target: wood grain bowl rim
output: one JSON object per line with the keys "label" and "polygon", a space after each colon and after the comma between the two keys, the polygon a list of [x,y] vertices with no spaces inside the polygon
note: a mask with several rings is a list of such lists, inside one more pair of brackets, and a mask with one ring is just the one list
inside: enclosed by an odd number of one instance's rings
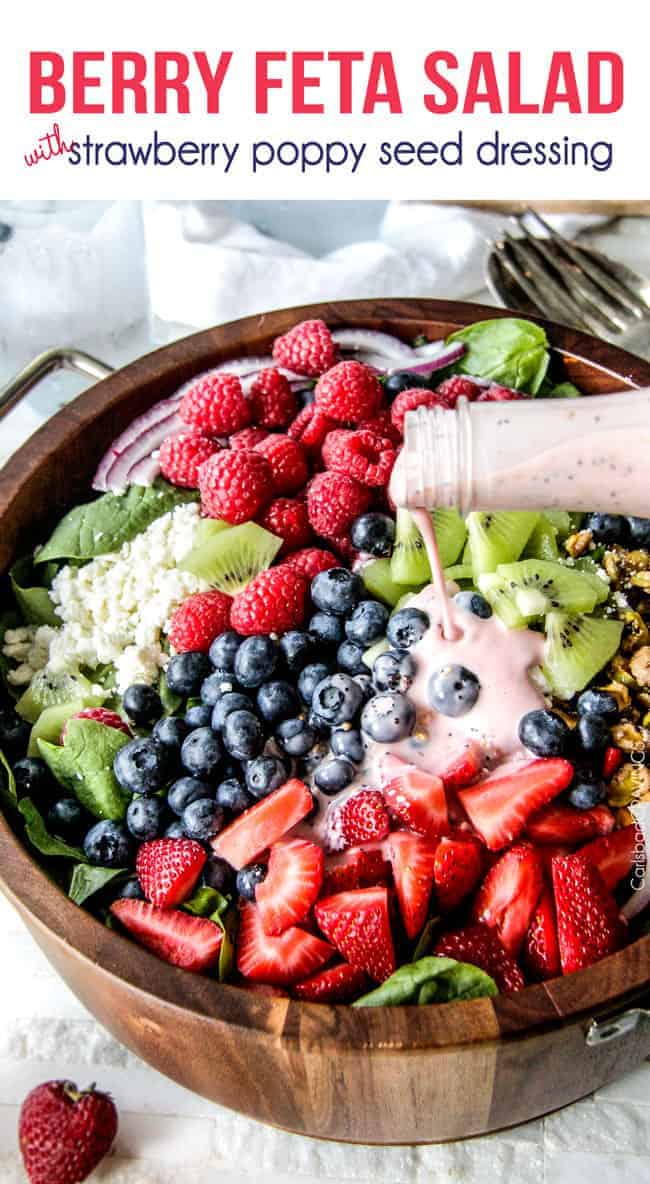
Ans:
{"label": "wood grain bowl rim", "polygon": [[[116,979],[129,988],[173,1008],[192,1011],[206,1022],[252,1029],[272,1039],[304,1047],[388,1051],[445,1048],[508,1037],[516,1039],[558,1024],[583,1021],[639,999],[650,984],[650,936],[643,937],[585,971],[528,987],[517,994],[426,1008],[409,1007],[366,1009],[307,1003],[261,995],[169,966],[70,901],[25,848],[4,817],[0,816],[0,887],[35,931],[46,930],[68,955],[88,964],[88,973]],[[47,461],[92,426],[102,428],[103,447],[138,411],[171,393],[186,379],[228,357],[266,351],[269,340],[302,319],[320,317],[332,326],[355,324],[411,337],[422,331],[444,333],[482,319],[518,315],[510,311],[466,302],[389,298],[307,305],[249,317],[193,334],[134,361],[87,390],[46,422],[0,470],[0,521],[11,528],[0,536],[0,571],[7,568],[20,537],[25,546],[24,523],[33,523],[34,492],[46,489],[41,472]],[[564,361],[602,374],[604,390],[614,382],[631,388],[650,384],[650,363],[590,336],[532,317],[547,330],[553,351]],[[102,449],[83,458],[87,471],[80,474],[79,489],[86,488]],[[41,529],[49,514],[44,509],[36,523]]]}

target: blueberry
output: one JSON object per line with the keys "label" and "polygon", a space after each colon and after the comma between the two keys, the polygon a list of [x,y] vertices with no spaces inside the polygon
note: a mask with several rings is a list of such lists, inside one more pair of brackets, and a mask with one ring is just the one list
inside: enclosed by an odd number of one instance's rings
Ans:
{"label": "blueberry", "polygon": [[137,876],[130,876],[117,887],[115,899],[129,899],[146,900],[145,896]]}
{"label": "blueberry", "polygon": [[88,824],[87,816],[77,799],[68,797],[60,799],[54,803],[48,813],[47,820],[49,829],[56,835],[76,843],[82,836]]}
{"label": "blueberry", "polygon": [[631,516],[627,518],[628,528],[631,545],[636,548],[650,549],[650,519]]}
{"label": "blueberry", "polygon": [[231,777],[222,781],[217,787],[215,796],[217,804],[234,815],[239,814],[253,805],[253,799],[239,779],[235,777]]}
{"label": "blueberry", "polygon": [[187,709],[184,719],[189,729],[193,730],[201,727],[210,726],[212,718],[212,708],[206,704],[201,703],[193,705]]}
{"label": "blueberry", "polygon": [[214,707],[223,694],[229,693],[234,690],[234,676],[232,673],[222,669],[214,669],[202,683],[200,689],[200,697],[203,704]]}
{"label": "blueberry", "polygon": [[169,766],[169,750],[155,738],[137,738],[124,745],[116,754],[113,764],[114,774],[120,786],[128,792],[149,795],[154,794],[163,787],[167,779]]}
{"label": "blueberry", "polygon": [[474,673],[462,665],[450,664],[439,669],[429,679],[427,693],[430,704],[441,714],[451,717],[466,715],[475,705],[481,689],[480,681]]}
{"label": "blueberry", "polygon": [[362,704],[364,704],[375,694],[370,674],[366,669],[366,672],[354,675],[353,680],[361,690],[362,696]]}
{"label": "blueberry", "polygon": [[551,757],[562,756],[568,752],[571,742],[571,731],[568,726],[560,716],[549,710],[541,709],[531,711],[522,716],[519,723],[518,732],[519,738],[524,746],[537,755],[543,757]]}
{"label": "blueberry", "polygon": [[375,600],[365,600],[360,602],[346,622],[345,629],[347,638],[366,647],[384,636],[389,618],[389,611],[386,606]]}
{"label": "blueberry", "polygon": [[267,868],[262,864],[251,864],[238,871],[236,877],[236,890],[240,897],[247,901],[254,902],[255,898],[255,889],[258,883],[262,883],[266,876],[267,872]]}
{"label": "blueberry", "polygon": [[328,725],[335,726],[352,721],[361,706],[363,695],[361,688],[349,675],[338,673],[326,677],[316,686],[311,703],[312,709],[321,720]]}
{"label": "blueberry", "polygon": [[245,771],[246,785],[249,792],[256,798],[264,797],[284,783],[287,779],[287,772],[283,761],[277,756],[269,754],[260,756],[246,763]]}
{"label": "blueberry", "polygon": [[168,825],[164,832],[164,837],[171,838],[186,838],[180,819],[175,819],[172,823]]}
{"label": "blueberry", "polygon": [[84,853],[91,864],[113,868],[122,868],[128,865],[131,854],[131,841],[128,833],[124,826],[111,820],[102,820],[91,827],[83,841]]}
{"label": "blueberry", "polygon": [[213,775],[217,768],[222,756],[222,748],[218,735],[209,727],[201,727],[191,732],[184,741],[181,750],[181,761],[185,769],[192,775],[207,778]]}
{"label": "blueberry", "polygon": [[581,810],[585,810],[590,809],[599,803],[605,795],[606,791],[605,784],[599,780],[592,781],[580,779],[576,779],[571,786],[568,796],[568,800],[571,805]]}
{"label": "blueberry", "polygon": [[384,389],[390,400],[394,399],[396,396],[404,391],[417,387],[422,387],[426,388],[430,386],[428,378],[420,374],[407,371],[399,371],[391,374],[385,379],[384,385]]}
{"label": "blueberry", "polygon": [[415,708],[406,696],[397,692],[388,692],[374,696],[365,706],[361,716],[361,727],[373,740],[383,743],[393,743],[411,734],[415,723]]}
{"label": "blueberry", "polygon": [[347,569],[340,567],[335,567],[319,573],[313,579],[311,585],[311,597],[316,608],[324,612],[344,616],[348,616],[361,598],[364,588],[361,578]]}
{"label": "blueberry", "polygon": [[429,627],[429,617],[419,609],[411,607],[406,607],[394,613],[390,619],[387,628],[387,638],[395,649],[407,650],[420,641]]}
{"label": "blueberry", "polygon": [[135,839],[142,841],[152,840],[159,835],[161,828],[163,805],[160,799],[156,797],[150,798],[138,797],[131,800],[127,808],[126,817],[126,826]]}
{"label": "blueberry", "polygon": [[316,731],[303,717],[296,718],[283,721],[278,725],[275,735],[280,746],[289,756],[297,758],[305,757],[309,753],[316,741]]}
{"label": "blueberry", "polygon": [[344,624],[341,618],[331,613],[321,611],[314,614],[307,623],[309,631],[320,646],[334,646],[340,644],[343,640],[345,635]]}
{"label": "blueberry", "polygon": [[212,726],[215,731],[222,731],[227,717],[232,712],[237,710],[254,711],[254,706],[252,701],[249,697],[238,692],[228,692],[219,699],[212,712],[211,721]]}
{"label": "blueberry", "polygon": [[13,766],[13,772],[19,796],[26,795],[36,799],[42,798],[48,795],[57,787],[48,768],[43,759],[26,757],[17,761]]}
{"label": "blueberry", "polygon": [[210,786],[207,782],[191,776],[183,776],[174,782],[167,793],[167,802],[170,809],[179,817],[187,806],[193,801],[210,796],[212,792]]}
{"label": "blueberry", "polygon": [[18,716],[14,711],[8,709],[0,711],[0,748],[7,757],[23,755],[27,748],[31,730],[29,724]]}
{"label": "blueberry", "polygon": [[330,674],[330,669],[325,663],[314,663],[305,667],[298,677],[297,684],[298,692],[302,701],[308,705],[311,703],[314,691],[317,685]]}
{"label": "blueberry", "polygon": [[360,733],[357,729],[350,729],[334,730],[331,735],[330,742],[331,749],[334,755],[344,757],[349,761],[358,764],[363,760],[364,754],[364,748]]}
{"label": "blueberry", "polygon": [[159,694],[155,688],[145,683],[135,683],[128,687],[123,694],[122,704],[125,712],[136,725],[145,727],[152,724],[162,713],[162,706]]}
{"label": "blueberry", "polygon": [[454,595],[453,600],[462,610],[470,613],[482,619],[489,619],[492,615],[492,609],[489,603],[480,593],[469,590],[460,591]]}
{"label": "blueberry", "polygon": [[371,512],[362,515],[353,522],[350,534],[352,545],[356,550],[379,557],[388,557],[391,553],[395,535],[395,524],[394,519],[385,514],[377,512]]}
{"label": "blueberry", "polygon": [[202,874],[202,884],[222,893],[229,893],[232,889],[234,885],[234,872],[230,865],[224,860],[214,856],[207,860],[204,866]]}
{"label": "blueberry", "polygon": [[209,652],[209,659],[214,667],[233,672],[236,654],[242,642],[243,638],[234,631],[230,630],[218,635],[211,644]]}
{"label": "blueberry", "polygon": [[345,672],[351,675],[363,673],[369,671],[363,660],[363,655],[365,651],[365,647],[358,643],[350,640],[346,640],[338,647],[336,658],[338,667]]}
{"label": "blueberry", "polygon": [[628,525],[627,520],[619,515],[603,513],[592,513],[587,515],[582,525],[582,529],[586,529],[591,531],[594,542],[604,544],[621,543],[625,541]]}
{"label": "blueberry", "polygon": [[262,685],[257,692],[257,705],[259,713],[263,719],[272,724],[295,715],[299,708],[299,701],[295,689],[290,683],[283,680],[273,680]]}
{"label": "blueberry", "polygon": [[579,718],[576,730],[579,745],[583,752],[589,755],[602,754],[610,741],[609,725],[605,717],[594,715],[584,715]]}
{"label": "blueberry", "polygon": [[202,682],[210,672],[210,661],[204,653],[196,651],[187,651],[173,656],[169,660],[165,674],[168,687],[174,693],[183,697],[193,696],[197,694]]}
{"label": "blueberry", "polygon": [[317,644],[315,638],[308,632],[301,630],[290,630],[282,636],[279,644],[287,669],[292,672],[296,673],[302,670],[316,656]]}
{"label": "blueberry", "polygon": [[354,765],[344,757],[334,757],[321,762],[317,767],[314,774],[314,783],[319,790],[329,796],[337,793],[346,788],[353,781],[355,774]]}
{"label": "blueberry", "polygon": [[212,798],[203,798],[191,802],[186,806],[181,817],[181,822],[184,833],[187,837],[197,841],[206,843],[221,830],[224,820],[224,815],[223,811]]}
{"label": "blueberry", "polygon": [[229,755],[239,760],[249,760],[259,755],[263,748],[265,741],[264,733],[259,720],[252,712],[245,710],[236,710],[227,715],[223,730],[224,745]]}
{"label": "blueberry", "polygon": [[610,692],[594,689],[588,689],[581,694],[577,702],[577,711],[580,716],[597,716],[614,720],[618,714],[618,708],[617,701]]}
{"label": "blueberry", "polygon": [[268,681],[274,673],[278,660],[278,647],[269,637],[262,635],[245,637],[236,653],[234,663],[235,676],[240,684],[247,688],[259,687],[262,683]]}
{"label": "blueberry", "polygon": [[184,719],[174,716],[161,718],[154,726],[152,734],[155,739],[169,749],[174,750],[179,750],[190,729]]}
{"label": "blueberry", "polygon": [[372,670],[372,681],[377,691],[397,691],[404,693],[412,683],[416,673],[416,664],[411,655],[406,652],[388,650],[376,658]]}

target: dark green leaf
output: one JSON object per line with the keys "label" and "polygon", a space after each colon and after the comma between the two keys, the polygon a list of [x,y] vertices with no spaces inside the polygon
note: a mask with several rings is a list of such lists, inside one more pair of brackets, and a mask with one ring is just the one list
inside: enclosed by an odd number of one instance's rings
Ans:
{"label": "dark green leaf", "polygon": [[48,541],[36,556],[35,562],[39,564],[56,559],[88,559],[118,550],[122,545],[144,530],[156,519],[181,504],[198,499],[198,492],[175,487],[159,477],[150,487],[132,485],[122,494],[105,494],[92,502],[77,506],[61,520]]}
{"label": "dark green leaf", "polygon": [[65,788],[74,794],[85,808],[97,818],[120,821],[124,817],[129,798],[121,789],[113,772],[113,761],[118,751],[129,741],[129,737],[119,730],[89,719],[71,719],[67,725],[64,745],[54,745],[38,739],[39,752],[55,777]]}
{"label": "dark green leaf", "polygon": [[537,393],[545,377],[549,362],[548,341],[544,330],[530,322],[516,318],[504,318],[477,322],[450,335],[446,343],[463,342],[467,350],[455,367],[461,372],[492,380],[497,383],[532,394]]}
{"label": "dark green leaf", "polygon": [[229,901],[216,890],[209,887],[200,887],[182,906],[183,910],[202,917],[210,917],[212,913],[225,911],[229,905]]}
{"label": "dark green leaf", "polygon": [[75,903],[81,905],[91,896],[119,877],[125,877],[130,873],[125,869],[116,869],[89,865],[81,862],[74,867],[67,896]]}
{"label": "dark green leaf", "polygon": [[219,926],[223,935],[217,967],[219,981],[226,981],[230,976],[234,959],[234,947],[237,924],[237,913],[229,897],[225,896],[216,890],[208,887],[202,887],[182,906],[184,910],[199,916],[207,918]]}
{"label": "dark green leaf", "polygon": [[441,1002],[478,997],[482,995],[493,995],[497,993],[497,986],[490,977],[476,967],[446,957],[428,956],[401,967],[377,988],[363,996],[352,1005],[356,1007],[407,1005]]}
{"label": "dark green leaf", "polygon": [[581,397],[581,392],[573,383],[566,381],[551,387],[551,389],[544,393],[544,397],[553,398],[568,398]]}
{"label": "dark green leaf", "polygon": [[419,937],[412,956],[412,961],[415,962],[424,956],[430,953],[433,947],[437,932],[440,927],[440,917],[432,917],[426,923]]}
{"label": "dark green leaf", "polygon": [[53,857],[74,859],[79,862],[85,862],[86,858],[82,849],[70,845],[50,834],[40,813],[30,798],[25,797],[18,804],[18,809],[25,819],[25,833],[30,843],[43,855]]}
{"label": "dark green leaf", "polygon": [[171,691],[168,685],[166,677],[163,671],[160,676],[159,685],[159,693],[165,716],[174,715],[178,710],[183,702],[183,697]]}
{"label": "dark green leaf", "polygon": [[11,586],[15,600],[24,621],[29,624],[40,625],[60,626],[62,622],[55,612],[53,603],[47,588],[40,586],[38,578],[34,576],[33,567],[31,557],[27,556],[16,561],[10,570],[9,574]]}
{"label": "dark green leaf", "polygon": [[0,749],[0,788],[3,794],[10,802],[15,803],[17,799],[17,794],[15,778],[10,764],[3,752]]}

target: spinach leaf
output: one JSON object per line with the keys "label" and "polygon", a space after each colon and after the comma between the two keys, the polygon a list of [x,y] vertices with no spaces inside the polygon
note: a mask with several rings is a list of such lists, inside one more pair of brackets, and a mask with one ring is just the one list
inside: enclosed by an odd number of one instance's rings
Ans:
{"label": "spinach leaf", "polygon": [[581,391],[572,383],[567,381],[553,386],[544,394],[544,397],[553,398],[566,398],[581,397]]}
{"label": "spinach leaf", "polygon": [[0,749],[0,788],[2,795],[8,799],[14,805],[17,798],[17,791],[15,779],[10,763],[2,751]]}
{"label": "spinach leaf", "polygon": [[217,967],[218,981],[226,981],[232,972],[237,924],[237,913],[229,897],[223,895],[216,890],[208,887],[201,887],[194,894],[181,908],[197,916],[205,917],[217,924],[222,931],[222,940]]}
{"label": "spinach leaf", "polygon": [[71,846],[54,836],[50,835],[40,813],[30,798],[25,797],[18,804],[18,808],[25,820],[25,833],[30,843],[43,855],[53,857],[74,859],[79,862],[85,862],[86,858],[82,849]]}
{"label": "spinach leaf", "polygon": [[38,582],[33,573],[31,557],[27,556],[16,561],[10,570],[9,575],[12,591],[17,605],[24,621],[29,624],[42,625],[60,626],[62,622],[55,612],[53,603],[46,587],[38,586]]}
{"label": "spinach leaf", "polygon": [[430,953],[433,947],[437,933],[441,923],[440,917],[431,917],[425,925],[419,937],[413,952],[412,961],[416,962],[425,955]]}
{"label": "spinach leaf", "polygon": [[96,817],[102,819],[123,820],[129,797],[122,792],[113,772],[113,761],[118,751],[129,741],[129,737],[119,730],[89,719],[71,719],[67,725],[64,745],[55,745],[41,739],[37,741],[39,752],[55,777],[64,787],[74,794],[85,808]]}
{"label": "spinach leaf", "polygon": [[158,689],[165,716],[172,716],[177,712],[183,702],[183,697],[170,690],[164,671],[160,677]]}
{"label": "spinach leaf", "polygon": [[377,988],[363,996],[351,1005],[356,1007],[424,1004],[472,998],[484,995],[496,995],[497,987],[493,980],[479,968],[448,958],[431,955],[401,967]]}
{"label": "spinach leaf", "polygon": [[475,323],[450,335],[446,343],[461,342],[467,347],[465,353],[455,367],[461,372],[475,375],[532,394],[537,393],[545,377],[550,358],[545,330],[530,322],[516,318],[493,319]]}
{"label": "spinach leaf", "polygon": [[76,506],[59,523],[48,541],[37,554],[35,561],[38,565],[56,559],[88,559],[115,551],[149,526],[153,521],[181,504],[199,499],[195,490],[185,490],[173,486],[160,477],[150,487],[130,486],[124,494],[105,494],[92,502]]}
{"label": "spinach leaf", "polygon": [[91,896],[119,877],[124,877],[128,875],[128,870],[102,867],[79,863],[74,867],[68,892],[68,896],[74,903],[81,905]]}
{"label": "spinach leaf", "polygon": [[183,910],[200,917],[210,917],[212,913],[225,911],[229,905],[229,900],[215,889],[208,887],[200,887],[194,893],[182,906]]}

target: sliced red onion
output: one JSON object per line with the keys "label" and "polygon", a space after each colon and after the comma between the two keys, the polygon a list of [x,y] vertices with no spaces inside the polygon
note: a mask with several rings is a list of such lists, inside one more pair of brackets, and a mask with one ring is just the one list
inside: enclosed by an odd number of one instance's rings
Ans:
{"label": "sliced red onion", "polygon": [[129,471],[127,477],[127,484],[131,485],[150,486],[160,474],[159,449],[156,449],[152,454],[138,461]]}
{"label": "sliced red onion", "polygon": [[116,439],[100,462],[93,481],[93,488],[101,492],[121,492],[126,488],[128,472],[138,461],[147,457],[161,444],[165,437],[179,430],[181,422],[178,415],[180,396],[176,395],[171,398],[161,401],[133,420],[128,426]]}
{"label": "sliced red onion", "polygon": [[427,376],[448,366],[462,357],[465,351],[465,345],[460,342],[447,347],[433,358],[413,365],[395,367],[387,371],[388,375],[404,371],[420,375]]}
{"label": "sliced red onion", "polygon": [[372,353],[377,354],[382,358],[407,361],[413,360],[415,351],[408,345],[395,336],[378,331],[351,328],[336,330],[331,335],[334,342],[346,351]]}
{"label": "sliced red onion", "polygon": [[639,802],[632,804],[629,808],[640,831],[646,855],[642,878],[638,880],[636,873],[633,877],[634,891],[621,910],[622,916],[628,921],[640,914],[650,903],[650,861],[648,857],[650,850],[650,803]]}
{"label": "sliced red onion", "polygon": [[439,339],[431,342],[426,342],[422,345],[415,347],[413,351],[420,359],[424,360],[435,356],[445,348],[445,339]]}
{"label": "sliced red onion", "polygon": [[219,364],[208,371],[194,377],[191,383],[212,373],[229,373],[239,377],[254,376],[262,370],[272,368],[277,370],[291,382],[299,382],[304,385],[306,378],[293,371],[278,365],[271,356],[261,356],[242,357],[228,360]]}

